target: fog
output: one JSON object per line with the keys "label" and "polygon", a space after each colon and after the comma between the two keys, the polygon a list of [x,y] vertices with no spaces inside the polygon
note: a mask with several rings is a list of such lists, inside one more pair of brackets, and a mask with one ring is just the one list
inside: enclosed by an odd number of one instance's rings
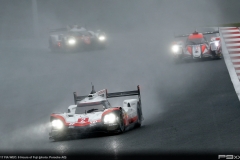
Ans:
{"label": "fog", "polygon": [[[227,1],[206,0],[198,1],[184,0],[178,1],[170,0],[151,0],[147,1],[145,0],[133,1],[123,0],[119,1],[105,0],[101,1],[87,0],[71,0],[67,1],[63,0],[37,1],[37,11],[32,8],[32,1],[26,0],[17,1],[11,0],[1,0],[1,37],[9,38],[13,36],[19,38],[28,37],[34,34],[33,23],[34,13],[37,12],[38,18],[39,35],[48,35],[48,29],[64,27],[68,24],[80,24],[93,29],[99,28],[107,31],[116,33],[121,32],[125,33],[130,32],[136,32],[139,28],[141,31],[148,30],[155,31],[161,29],[185,28],[187,27],[191,28],[209,25],[214,25],[225,22],[230,22],[228,15],[223,12],[227,9],[221,4]],[[228,6],[232,12],[237,12],[236,5],[236,1],[232,1]],[[234,21],[234,17],[229,17]]]}
{"label": "fog", "polygon": [[[164,45],[160,44],[163,48],[159,48],[162,52],[163,58],[167,56],[170,42],[173,40],[174,33],[188,33],[198,28],[215,25],[230,20],[222,20],[228,16],[223,13],[224,7],[217,0],[203,0],[199,1],[187,0],[176,1],[170,0],[142,0],[134,1],[124,0],[118,1],[106,0],[102,1],[90,0],[65,0],[37,1],[37,11],[32,10],[32,1],[26,0],[17,1],[7,0],[1,0],[1,35],[1,41],[4,47],[13,44],[9,40],[14,41],[16,46],[24,48],[32,48],[47,47],[47,37],[49,33],[49,29],[59,28],[64,27],[69,24],[81,24],[93,30],[100,29],[106,32],[111,40],[110,45],[115,42],[115,50],[126,52],[130,54],[129,56],[134,59],[134,56],[131,56],[131,52],[137,52],[141,49],[136,50],[130,46],[137,45],[146,44],[144,48],[148,55],[155,54],[156,49],[150,49],[156,42],[161,42],[165,39]],[[132,86],[137,86],[141,82],[148,86],[152,87],[150,91],[155,95],[158,94],[159,87],[162,92],[166,95],[174,94],[174,90],[180,88],[174,88],[171,84],[171,76],[175,71],[171,72],[170,68],[166,66],[165,62],[160,63],[161,69],[165,74],[159,81],[153,77],[149,77],[148,72],[152,69],[150,65],[155,60],[149,56],[145,63],[146,67],[142,68],[137,68],[138,64],[134,65],[130,68],[126,67],[128,65],[121,65],[121,69],[119,69],[119,75],[125,75],[117,77],[120,81],[117,83],[122,83],[121,79],[125,79],[125,77],[132,77],[135,71],[141,70],[145,73],[144,80],[138,78],[134,82],[126,82],[125,87],[116,85],[116,77],[111,77],[111,70],[105,69],[110,73],[102,75],[109,76],[108,78],[100,76],[98,70],[90,69],[96,67],[87,67],[92,73],[88,80],[86,78],[84,86],[89,86],[90,82],[94,82],[98,89],[107,88],[112,88],[116,91],[120,90],[128,90],[127,85]],[[38,20],[38,35],[33,34],[36,28],[34,28],[33,12],[37,12]],[[12,72],[16,75],[28,77],[30,72],[24,71]],[[145,95],[145,99],[151,99],[157,103],[158,99],[151,95]],[[118,60],[113,57],[109,57],[113,63],[109,65],[113,65]],[[8,60],[12,63],[21,59],[12,59]],[[179,82],[184,82],[184,77],[180,77]],[[154,109],[151,113],[147,112],[150,117],[155,111]],[[38,66],[36,66],[35,71],[39,72]],[[86,88],[82,93],[89,92]],[[188,84],[182,83],[182,88]],[[95,76],[102,81],[95,80]],[[231,7],[237,6],[235,2]],[[156,76],[161,73],[156,71]],[[20,94],[24,95],[23,90]],[[31,59],[23,61],[31,61]],[[62,68],[68,67],[64,65]],[[113,49],[111,52],[115,52]]]}
{"label": "fog", "polygon": [[[91,81],[95,86],[95,90],[106,89],[110,92],[133,90],[137,89],[137,85],[141,86],[143,110],[145,120],[144,124],[149,125],[158,117],[167,115],[181,99],[191,96],[190,93],[199,93],[209,86],[206,80],[198,76],[206,72],[199,62],[193,65],[200,68],[199,72],[194,72],[194,68],[189,64],[176,66],[172,65],[169,54],[173,35],[191,33],[197,28],[201,31],[205,27],[209,27],[224,23],[234,22],[240,20],[235,15],[239,15],[239,1],[232,0],[228,3],[224,0],[100,0],[37,0],[37,11],[32,9],[32,0],[1,0],[0,11],[0,43],[1,51],[0,70],[2,75],[0,80],[1,88],[1,101],[2,109],[0,127],[2,133],[6,134],[10,131],[20,131],[22,136],[25,128],[29,129],[26,124],[30,121],[41,126],[48,122],[50,113],[55,112],[63,112],[67,110],[67,106],[73,103],[72,91],[77,91],[79,95],[87,95],[91,89]],[[72,53],[66,54],[60,53],[54,54],[49,52],[47,39],[49,34],[49,29],[65,27],[69,24],[80,24],[93,31],[100,29],[107,33],[110,46],[105,50],[80,53]],[[3,148],[8,149],[7,143],[11,142],[10,147],[14,148],[14,141],[20,138],[15,136],[13,140],[6,141],[1,137]],[[109,99],[113,106],[121,105],[123,99]],[[198,81],[200,78],[203,84],[195,91],[195,84],[188,81]],[[33,12],[37,13],[37,21],[34,21]],[[36,127],[31,127],[35,130],[26,134],[38,132]],[[214,75],[208,73],[209,77],[214,79]],[[41,139],[45,139],[49,135],[45,134]],[[37,28],[33,27],[35,23],[39,24]],[[16,125],[13,129],[7,126]],[[10,115],[17,116],[12,119]]]}

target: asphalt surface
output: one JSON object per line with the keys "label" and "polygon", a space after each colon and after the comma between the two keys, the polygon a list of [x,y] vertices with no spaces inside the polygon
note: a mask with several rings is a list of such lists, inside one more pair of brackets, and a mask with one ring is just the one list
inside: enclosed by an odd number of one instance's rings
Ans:
{"label": "asphalt surface", "polygon": [[[33,48],[29,47],[1,48],[0,63],[1,75],[0,79],[1,87],[0,91],[1,97],[0,128],[1,133],[0,142],[0,151],[4,153],[40,153],[49,152],[58,155],[85,154],[109,154],[115,157],[128,153],[134,154],[145,153],[217,153],[230,153],[239,151],[239,139],[240,131],[239,127],[240,120],[239,116],[240,112],[239,102],[230,79],[224,60],[211,60],[174,64],[171,58],[168,46],[171,39],[166,39],[162,42],[157,41],[153,42],[149,39],[158,38],[160,34],[165,34],[170,30],[161,30],[158,35],[151,33],[142,34],[132,33],[115,35],[110,38],[108,48],[102,50],[77,53],[52,53],[46,48],[39,47]],[[137,85],[141,86],[144,121],[141,128],[127,131],[123,134],[111,136],[103,135],[96,135],[63,141],[53,142],[48,140],[49,126],[49,117],[52,112],[66,112],[68,105],[73,104],[73,91],[77,91],[79,95],[88,94],[91,90],[91,81],[95,86],[96,90],[107,88],[109,92],[113,92],[129,90],[135,90]],[[118,106],[122,104],[122,99],[109,99],[113,106]]]}
{"label": "asphalt surface", "polygon": [[[173,26],[175,17],[179,26],[184,28],[183,34],[192,31],[195,26],[208,25],[218,18],[220,22],[224,22],[223,18],[233,17],[233,21],[238,18],[232,16],[237,12],[236,5],[231,6],[228,13],[224,5],[220,8],[213,8],[214,3],[196,12],[191,8],[191,13],[202,15],[197,18],[185,11],[186,4],[179,2],[178,9],[166,1],[158,2],[168,6],[160,5],[162,11],[157,14],[153,13],[153,22],[145,24],[142,29],[116,30],[109,33],[107,49],[72,53],[51,53],[47,47],[47,36],[36,39],[8,40],[0,39],[0,105],[1,109],[0,116],[0,155],[46,155],[50,154],[57,155],[84,155],[91,156],[110,155],[110,159],[120,159],[124,155],[152,155],[161,154],[165,155],[186,154],[211,154],[215,160],[218,154],[228,155],[233,154],[239,154],[240,125],[240,104],[229,76],[224,60],[210,60],[189,62],[178,64],[172,62],[170,50],[174,29],[168,26]],[[73,92],[76,91],[80,95],[85,95],[91,92],[91,81],[94,85],[96,90],[106,89],[110,92],[133,90],[140,84],[141,91],[143,114],[145,119],[141,128],[137,129],[131,129],[123,134],[110,136],[102,134],[97,134],[55,142],[49,141],[49,117],[52,112],[66,112],[69,105],[73,104]],[[121,106],[123,98],[108,99],[113,106]],[[207,1],[199,1],[199,5],[203,7]],[[157,18],[161,15],[170,16],[165,19]],[[189,0],[189,7],[196,3]],[[147,9],[151,9],[153,5],[149,3]],[[189,21],[193,22],[186,28],[185,26]],[[144,11],[144,16],[148,18],[148,13]],[[175,25],[179,32],[182,30]],[[151,29],[147,28],[153,25]],[[225,12],[221,12],[223,8]]]}

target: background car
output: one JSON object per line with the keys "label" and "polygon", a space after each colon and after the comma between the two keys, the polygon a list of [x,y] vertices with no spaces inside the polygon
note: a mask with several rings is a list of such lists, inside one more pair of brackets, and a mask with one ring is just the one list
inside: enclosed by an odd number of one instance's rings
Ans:
{"label": "background car", "polygon": [[63,28],[55,29],[50,31],[49,42],[49,48],[53,51],[63,51],[67,52],[74,51],[92,49],[101,49],[106,47],[106,35],[102,33],[96,33],[92,31],[87,30],[83,27],[78,26],[80,25],[75,25],[73,26],[67,26],[67,28]]}
{"label": "background car", "polygon": [[215,34],[219,33],[219,31],[205,32],[201,33],[196,31],[195,30],[192,34],[180,35],[174,37],[177,38],[187,37],[187,40],[186,38],[185,43],[183,40],[174,42],[172,46],[172,50],[173,56],[175,61],[177,61],[185,59],[199,59],[206,58],[221,59],[222,57],[221,41],[220,37],[213,37],[209,40],[206,39],[208,38],[204,35]]}

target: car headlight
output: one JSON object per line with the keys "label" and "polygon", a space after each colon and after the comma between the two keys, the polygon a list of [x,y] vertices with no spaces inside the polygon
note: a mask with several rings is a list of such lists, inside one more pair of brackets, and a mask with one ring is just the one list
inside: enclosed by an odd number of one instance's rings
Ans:
{"label": "car headlight", "polygon": [[106,115],[105,115],[103,120],[105,124],[106,123],[112,123],[116,122],[117,118],[113,113],[111,113]]}
{"label": "car headlight", "polygon": [[219,46],[219,42],[216,41],[215,44],[216,48],[217,47]]}
{"label": "car headlight", "polygon": [[101,41],[103,41],[107,38],[104,36],[99,36],[99,38],[97,38]]}
{"label": "car headlight", "polygon": [[60,120],[54,120],[51,122],[52,126],[53,127],[57,129],[62,129],[63,127],[63,122]]}
{"label": "car headlight", "polygon": [[71,45],[75,45],[76,43],[76,39],[72,38],[68,39],[68,44]]}
{"label": "car headlight", "polygon": [[179,51],[179,46],[177,45],[173,45],[172,47],[172,51],[175,53]]}

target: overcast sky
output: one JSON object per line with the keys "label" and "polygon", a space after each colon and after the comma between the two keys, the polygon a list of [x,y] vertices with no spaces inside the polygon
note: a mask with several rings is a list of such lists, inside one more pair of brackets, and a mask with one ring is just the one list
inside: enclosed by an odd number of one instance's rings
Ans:
{"label": "overcast sky", "polygon": [[[239,15],[240,10],[238,8],[240,1],[236,0],[224,1],[226,0],[143,0],[100,0],[102,1],[94,0],[37,0],[38,8],[38,21],[41,34],[47,34],[48,29],[56,28],[65,26],[68,24],[82,24],[93,30],[96,29],[109,30],[117,32],[127,32],[137,29],[141,29],[172,28],[176,27],[181,28],[185,28],[185,26],[194,27],[198,26],[211,25],[236,21],[239,19],[238,16],[229,18],[228,13],[224,12],[226,9],[224,4],[228,2],[228,7],[230,7],[232,12],[231,15],[235,14]],[[19,1],[13,0],[1,0],[0,13],[0,35],[5,38],[30,37],[33,33],[33,16],[31,0],[23,0]]]}

